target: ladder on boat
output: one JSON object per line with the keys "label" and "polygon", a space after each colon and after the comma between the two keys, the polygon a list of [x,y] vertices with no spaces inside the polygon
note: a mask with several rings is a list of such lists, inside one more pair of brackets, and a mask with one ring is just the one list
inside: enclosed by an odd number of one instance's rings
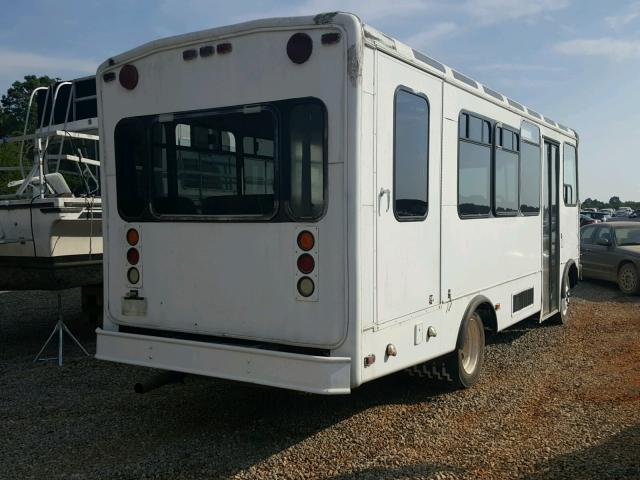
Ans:
{"label": "ladder on boat", "polygon": [[[1,198],[33,198],[37,196],[43,198],[48,195],[57,193],[47,181],[47,175],[51,172],[58,172],[62,161],[74,162],[88,195],[97,193],[99,189],[99,181],[97,177],[97,170],[100,165],[99,160],[86,157],[79,148],[73,153],[65,153],[65,146],[79,140],[94,142],[92,149],[97,156],[99,136],[86,131],[97,131],[98,125],[97,114],[91,105],[95,105],[95,76],[82,79],[61,82],[48,87],[38,87],[31,93],[26,114],[22,135],[5,139],[4,142],[20,144],[18,156],[18,165],[1,167],[0,172],[20,172],[22,179],[8,182],[7,187],[17,187],[16,193]],[[34,101],[38,101],[39,106],[43,107],[34,133],[28,133]],[[25,144],[33,140],[33,161],[30,169],[25,168]],[[31,196],[26,190],[32,189]],[[64,114],[59,113],[64,106]],[[51,169],[53,161],[56,166]]]}

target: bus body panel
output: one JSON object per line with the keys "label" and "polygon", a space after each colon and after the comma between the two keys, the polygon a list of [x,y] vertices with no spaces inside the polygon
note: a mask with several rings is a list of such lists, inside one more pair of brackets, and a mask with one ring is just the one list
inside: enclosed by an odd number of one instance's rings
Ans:
{"label": "bus body panel", "polygon": [[[138,57],[133,63],[139,71],[138,85],[131,91],[125,91],[117,82],[101,83],[105,161],[110,202],[105,217],[109,227],[107,308],[113,324],[322,348],[335,348],[344,341],[348,329],[346,312],[345,179],[347,88],[353,88],[347,73],[347,33],[334,25],[303,29],[314,41],[314,53],[304,65],[293,64],[287,57],[285,45],[295,30],[271,30],[202,40],[196,44],[163,49]],[[122,118],[198,110],[306,97],[322,100],[327,112],[327,211],[318,222],[279,222],[171,221],[125,222],[118,212],[113,179],[115,175],[114,129]],[[295,237],[304,225],[312,226],[317,235],[316,291],[312,301],[301,301],[296,291],[298,250]],[[142,286],[137,293],[146,300],[146,315],[138,316],[123,311],[123,300],[131,288],[126,278],[126,230],[133,225],[140,229]],[[223,41],[232,43],[232,52],[188,61],[183,60],[182,51]],[[321,34],[340,32],[344,39],[337,45],[321,45]]]}

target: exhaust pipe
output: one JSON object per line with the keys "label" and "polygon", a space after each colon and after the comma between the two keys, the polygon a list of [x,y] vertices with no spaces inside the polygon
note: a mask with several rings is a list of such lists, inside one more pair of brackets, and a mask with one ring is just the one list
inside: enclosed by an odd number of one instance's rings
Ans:
{"label": "exhaust pipe", "polygon": [[147,393],[166,384],[177,383],[183,383],[185,375],[186,373],[170,371],[165,371],[154,376],[144,382],[139,382],[134,385],[134,391],[139,394]]}

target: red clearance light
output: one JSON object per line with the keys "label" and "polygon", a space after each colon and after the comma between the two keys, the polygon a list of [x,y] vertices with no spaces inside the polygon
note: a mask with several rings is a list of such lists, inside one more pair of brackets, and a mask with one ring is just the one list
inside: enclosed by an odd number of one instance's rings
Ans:
{"label": "red clearance light", "polygon": [[139,251],[135,248],[130,248],[127,252],[127,260],[129,264],[133,265],[137,265],[139,261],[140,257]]}
{"label": "red clearance light", "polygon": [[216,46],[216,50],[218,54],[226,54],[231,52],[232,50],[232,44],[230,43],[221,43]]}
{"label": "red clearance light", "polygon": [[139,78],[138,71],[136,67],[132,65],[128,64],[122,67],[119,73],[119,81],[121,85],[125,88],[129,90],[133,90],[137,86]]}
{"label": "red clearance light", "polygon": [[211,45],[206,45],[208,46],[203,46],[199,48],[199,52],[201,57],[208,57],[214,55],[215,51],[214,47]]}
{"label": "red clearance light", "polygon": [[187,60],[185,61],[191,60],[197,58],[198,54],[197,50],[193,49],[189,49],[182,52],[183,60]]}
{"label": "red clearance light", "polygon": [[304,230],[298,234],[297,240],[297,244],[300,249],[304,251],[308,251],[312,249],[315,245],[315,239],[312,233],[306,230]]}
{"label": "red clearance light", "polygon": [[309,274],[314,270],[315,266],[315,260],[310,254],[306,253],[301,255],[300,255],[297,261],[297,266],[300,272],[304,274]]}
{"label": "red clearance light", "polygon": [[103,81],[106,82],[110,82],[116,79],[116,75],[115,72],[111,71],[104,74],[103,75]]}
{"label": "red clearance light", "polygon": [[296,33],[291,36],[287,43],[287,54],[291,61],[297,64],[301,64],[307,61],[312,54],[313,44],[311,37],[305,33]]}
{"label": "red clearance light", "polygon": [[329,45],[338,43],[340,41],[341,37],[340,33],[335,32],[337,33],[326,33],[321,36],[321,43],[324,45]]}
{"label": "red clearance light", "polygon": [[127,231],[126,236],[126,238],[129,245],[134,246],[138,244],[139,240],[139,234],[137,230],[133,228],[131,228]]}

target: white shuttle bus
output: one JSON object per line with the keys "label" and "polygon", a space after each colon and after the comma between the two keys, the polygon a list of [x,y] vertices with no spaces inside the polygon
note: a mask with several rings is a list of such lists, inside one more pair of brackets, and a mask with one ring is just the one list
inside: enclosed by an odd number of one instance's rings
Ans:
{"label": "white shuttle bus", "polygon": [[499,331],[530,316],[566,320],[570,290],[579,279],[577,133],[364,24],[353,14],[331,13],[314,16],[260,20],[158,40],[109,59],[98,70],[103,180],[105,304],[104,327],[97,331],[97,359],[325,394],[345,394],[363,383],[405,368],[420,375],[444,377],[466,388],[477,381],[482,367],[485,331]]}

